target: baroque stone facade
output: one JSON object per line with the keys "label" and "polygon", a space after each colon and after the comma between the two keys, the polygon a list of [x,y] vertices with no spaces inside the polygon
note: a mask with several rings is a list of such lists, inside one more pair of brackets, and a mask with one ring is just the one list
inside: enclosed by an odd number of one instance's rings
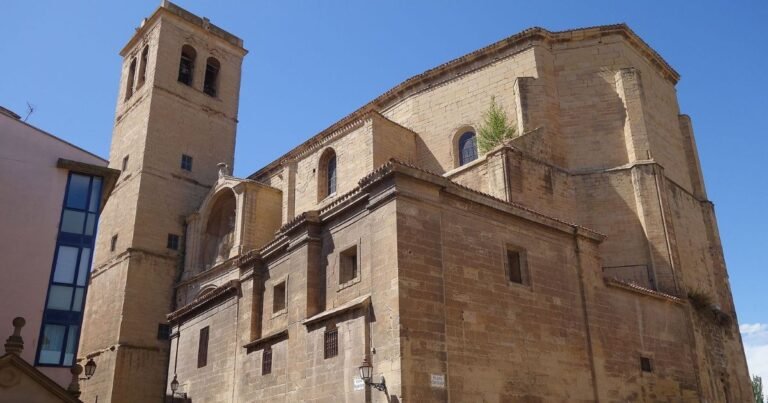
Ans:
{"label": "baroque stone facade", "polygon": [[[409,79],[245,179],[231,176],[243,41],[166,1],[140,28],[121,53],[125,58],[110,160],[113,168],[128,161],[102,216],[80,353],[97,361],[99,372],[83,386],[83,401],[158,401],[173,396],[199,402],[262,401],[373,402],[464,401],[468,402],[623,401],[744,402],[753,399],[712,204],[707,198],[689,117],[679,112],[675,91],[678,73],[624,24],[554,32],[534,27]],[[473,136],[492,97],[503,107],[520,135],[476,158]],[[365,357],[373,367],[373,382],[385,381],[383,393],[360,380],[358,368]]]}

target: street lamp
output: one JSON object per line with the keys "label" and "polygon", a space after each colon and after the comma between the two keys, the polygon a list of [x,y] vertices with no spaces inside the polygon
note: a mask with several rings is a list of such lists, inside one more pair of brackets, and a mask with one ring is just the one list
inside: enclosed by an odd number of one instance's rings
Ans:
{"label": "street lamp", "polygon": [[[177,375],[175,374],[174,373],[174,377],[170,384],[171,391],[173,396],[176,397],[178,388],[179,387],[179,383],[177,379]],[[179,396],[185,399],[187,397],[186,393],[178,393]]]}
{"label": "street lamp", "polygon": [[385,380],[382,375],[380,383],[375,383],[371,382],[373,372],[373,368],[371,364],[365,356],[359,368],[360,376],[364,383],[380,391],[385,391],[386,387]]}
{"label": "street lamp", "polygon": [[85,364],[84,370],[85,368],[85,378],[86,380],[91,378],[94,374],[97,366],[93,359],[91,357],[86,364]]}

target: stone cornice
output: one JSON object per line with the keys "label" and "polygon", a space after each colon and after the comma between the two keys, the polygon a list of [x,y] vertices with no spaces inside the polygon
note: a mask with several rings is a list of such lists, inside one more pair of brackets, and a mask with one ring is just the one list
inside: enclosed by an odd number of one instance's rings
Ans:
{"label": "stone cornice", "polygon": [[611,277],[605,277],[604,281],[607,286],[609,286],[625,290],[672,302],[679,304],[685,304],[684,300],[675,296],[654,290],[629,282],[624,281]]}
{"label": "stone cornice", "polygon": [[185,21],[187,25],[197,30],[209,33],[218,38],[233,51],[243,56],[247,54],[247,50],[243,48],[243,40],[213,24],[206,18],[202,18],[186,10],[167,0],[163,0],[160,6],[155,10],[151,16],[143,20],[141,26],[137,28],[134,35],[123,48],[119,54],[124,57],[139,39],[143,37],[145,33],[151,29],[156,22],[161,16],[166,15],[178,20]]}
{"label": "stone cornice", "polygon": [[255,349],[261,345],[269,343],[286,338],[288,338],[289,334],[288,329],[286,328],[272,333],[260,338],[252,341],[244,345],[242,347],[251,350]]}
{"label": "stone cornice", "polygon": [[343,304],[340,306],[320,313],[302,321],[302,325],[308,326],[331,318],[359,308],[367,308],[371,302],[371,294],[366,294]]}
{"label": "stone cornice", "polygon": [[[591,229],[544,214],[519,204],[502,200],[490,195],[456,183],[445,177],[399,161],[392,159],[391,160],[360,179],[357,187],[339,197],[332,203],[319,210],[310,210],[299,215],[284,225],[277,231],[274,239],[259,249],[247,251],[238,258],[237,264],[241,269],[256,262],[270,259],[277,254],[289,249],[293,240],[291,234],[306,225],[320,223],[333,217],[342,211],[357,205],[362,201],[370,200],[369,188],[398,173],[439,186],[444,192],[469,201],[478,203],[569,234],[574,233],[597,242],[602,242],[605,236]],[[399,194],[396,189],[386,191],[386,201]]]}

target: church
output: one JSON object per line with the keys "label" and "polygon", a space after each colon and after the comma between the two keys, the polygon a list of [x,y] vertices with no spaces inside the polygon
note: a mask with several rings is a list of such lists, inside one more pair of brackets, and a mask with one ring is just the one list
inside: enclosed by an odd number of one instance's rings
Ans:
{"label": "church", "polygon": [[[241,38],[165,0],[120,51],[123,61],[108,167],[122,171],[100,215],[77,360],[94,360],[99,370],[81,386],[83,402],[534,402],[566,401],[751,402],[752,393],[712,202],[707,197],[690,118],[679,110],[675,86],[681,76],[624,23],[556,32],[534,27],[407,79],[244,179],[232,176],[242,62],[247,53]],[[484,148],[480,134],[487,114],[494,105],[507,116],[515,136]]]}

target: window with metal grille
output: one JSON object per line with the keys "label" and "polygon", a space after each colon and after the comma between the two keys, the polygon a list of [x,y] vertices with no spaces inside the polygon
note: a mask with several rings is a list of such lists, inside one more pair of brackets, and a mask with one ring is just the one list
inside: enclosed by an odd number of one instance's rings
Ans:
{"label": "window with metal grille", "polygon": [[524,280],[522,254],[519,250],[507,250],[507,257],[508,277],[509,281],[514,283],[523,284]]}
{"label": "window with metal grille", "polygon": [[641,370],[644,372],[652,372],[652,364],[650,358],[646,357],[641,357]]}
{"label": "window with metal grille", "polygon": [[459,139],[458,143],[459,161],[459,165],[464,165],[468,163],[477,159],[477,150],[476,137],[475,133],[470,131],[463,133]]}
{"label": "window with metal grille", "polygon": [[338,329],[333,329],[325,332],[324,337],[324,358],[326,359],[336,357],[338,354]]}
{"label": "window with metal grille", "polygon": [[262,375],[267,375],[271,373],[272,367],[272,352],[271,347],[267,346],[263,351],[262,360]]}
{"label": "window with metal grille", "polygon": [[189,171],[191,171],[192,167],[193,158],[191,156],[184,154],[182,154],[181,161],[181,169]]}
{"label": "window with metal grille", "polygon": [[357,245],[347,249],[340,253],[339,258],[339,283],[343,284],[358,278],[358,262]]}
{"label": "window with metal grille", "polygon": [[179,236],[175,234],[168,234],[167,241],[167,248],[173,250],[178,250],[179,248]]}
{"label": "window with metal grille", "polygon": [[170,338],[171,328],[169,324],[164,324],[160,323],[162,324],[158,324],[158,328],[157,337],[160,340],[169,340]]}
{"label": "window with metal grille", "polygon": [[209,338],[209,327],[207,326],[200,330],[199,339],[197,367],[200,368],[207,366],[207,358]]}

